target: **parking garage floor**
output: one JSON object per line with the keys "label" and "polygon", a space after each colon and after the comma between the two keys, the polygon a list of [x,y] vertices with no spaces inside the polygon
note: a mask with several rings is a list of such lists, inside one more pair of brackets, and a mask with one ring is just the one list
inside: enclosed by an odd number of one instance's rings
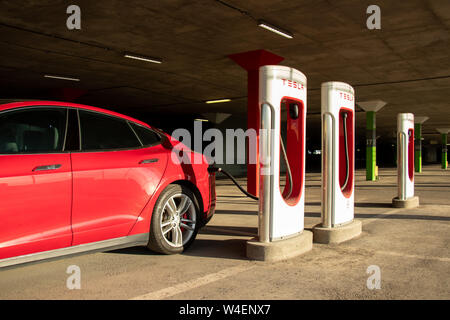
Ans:
{"label": "parking garage floor", "polygon": [[[396,169],[380,169],[380,180],[375,182],[365,181],[365,171],[356,171],[355,215],[363,224],[363,234],[357,238],[339,245],[314,244],[312,251],[293,259],[274,263],[248,261],[245,256],[245,243],[257,234],[257,202],[245,197],[227,180],[218,180],[217,186],[218,200],[217,211],[210,224],[201,231],[194,245],[183,255],[166,256],[154,254],[143,248],[132,248],[85,255],[0,270],[0,299],[179,299],[183,300],[212,299],[287,299],[450,299],[450,171],[441,170],[438,166],[425,166],[422,173],[416,174],[416,194],[420,199],[420,207],[413,209],[393,209],[390,201],[397,194]],[[305,228],[309,229],[320,222],[320,173],[310,173],[306,178]],[[81,271],[81,289],[69,290],[65,284],[69,276],[66,272],[69,265],[78,265]],[[381,272],[381,288],[372,290],[367,287],[368,266],[378,266]]]}

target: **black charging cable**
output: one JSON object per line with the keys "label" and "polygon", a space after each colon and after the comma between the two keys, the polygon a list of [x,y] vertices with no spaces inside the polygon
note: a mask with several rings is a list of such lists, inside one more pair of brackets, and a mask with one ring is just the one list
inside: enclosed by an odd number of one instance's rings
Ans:
{"label": "black charging cable", "polygon": [[238,189],[248,197],[249,197],[254,200],[259,200],[259,198],[251,194],[244,189],[236,180],[232,175],[223,169],[218,167],[212,166],[210,166],[208,170],[211,172],[219,172],[223,174],[229,178],[238,188]]}
{"label": "black charging cable", "polygon": [[[259,198],[251,194],[244,189],[229,172],[219,167],[216,167],[213,163],[208,169],[208,171],[212,173],[215,172],[219,172],[223,174],[229,178],[238,188],[240,191],[248,197],[254,200],[259,200]],[[288,197],[291,195],[293,187],[292,184],[292,175],[291,170],[285,149],[284,144],[282,139],[280,137],[280,144],[283,156],[285,160],[287,168],[287,170],[289,178],[289,191],[286,197]]]}

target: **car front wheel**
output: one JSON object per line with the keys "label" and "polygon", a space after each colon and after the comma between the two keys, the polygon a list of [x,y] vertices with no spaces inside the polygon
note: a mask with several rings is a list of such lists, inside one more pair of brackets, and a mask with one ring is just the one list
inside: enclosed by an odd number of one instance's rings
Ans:
{"label": "car front wheel", "polygon": [[175,254],[180,253],[191,245],[197,234],[200,223],[199,218],[199,207],[195,196],[189,188],[179,185],[170,185],[162,192],[155,205],[151,222],[148,248],[154,251],[165,254]]}

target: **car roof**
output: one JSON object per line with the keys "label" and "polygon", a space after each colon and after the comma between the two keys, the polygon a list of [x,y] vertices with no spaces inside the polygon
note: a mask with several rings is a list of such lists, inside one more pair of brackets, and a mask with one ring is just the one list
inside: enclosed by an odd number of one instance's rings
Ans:
{"label": "car roof", "polygon": [[91,106],[73,103],[69,102],[56,101],[34,100],[32,101],[24,101],[8,103],[4,104],[0,104],[0,112],[2,111],[19,108],[28,107],[43,107],[54,106],[67,107],[86,110],[98,112],[122,118],[142,125],[154,129],[156,129],[151,127],[151,126],[141,121],[125,115],[109,110]]}

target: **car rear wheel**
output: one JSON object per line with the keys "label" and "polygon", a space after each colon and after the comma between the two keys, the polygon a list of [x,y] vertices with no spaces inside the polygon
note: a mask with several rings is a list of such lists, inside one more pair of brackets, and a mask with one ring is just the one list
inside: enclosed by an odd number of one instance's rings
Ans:
{"label": "car rear wheel", "polygon": [[189,188],[179,185],[170,185],[162,192],[155,205],[152,217],[148,247],[150,249],[157,252],[167,254],[174,254],[181,253],[191,245],[197,234],[200,224],[200,210],[195,196]]}

